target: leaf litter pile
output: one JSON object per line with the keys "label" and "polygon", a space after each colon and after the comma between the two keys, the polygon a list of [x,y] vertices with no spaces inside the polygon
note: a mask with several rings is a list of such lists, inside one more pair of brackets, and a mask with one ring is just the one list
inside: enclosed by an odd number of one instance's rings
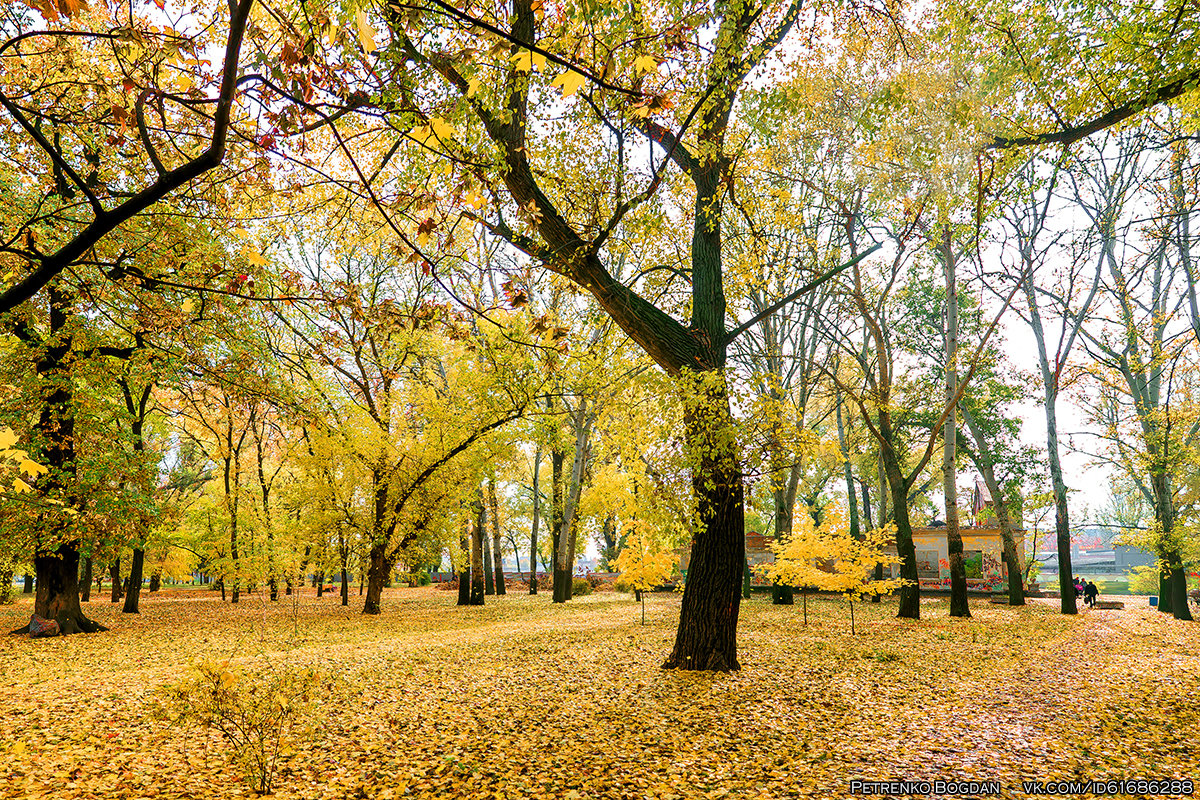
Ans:
{"label": "leaf litter pile", "polygon": [[[310,729],[282,743],[274,789],[276,798],[527,797],[563,798],[848,797],[850,779],[997,780],[1005,797],[1023,797],[1020,780],[1200,778],[1193,742],[1200,720],[1200,640],[1195,627],[1139,607],[1062,617],[1046,602],[1017,609],[974,602],[971,621],[949,619],[945,600],[925,599],[920,622],[896,620],[894,604],[855,604],[860,634],[851,637],[843,601],[810,598],[807,627],[800,606],[773,606],[761,595],[743,603],[739,639],[742,670],[732,676],[661,671],[678,620],[678,595],[650,595],[645,626],[630,596],[603,592],[554,607],[546,595],[488,598],[488,606],[457,608],[453,593],[426,588],[389,590],[378,618],[308,595],[271,604],[253,596],[233,607],[202,590],[143,596],[143,613],[133,618],[107,603],[89,603],[87,613],[113,629],[107,633],[38,640],[9,635],[0,639],[0,782],[6,798],[254,797],[216,729],[172,721],[155,712],[165,691],[201,660],[217,660],[249,673],[260,664],[296,664],[337,678],[308,716]],[[29,600],[0,609],[0,623],[12,630],[29,617]]]}

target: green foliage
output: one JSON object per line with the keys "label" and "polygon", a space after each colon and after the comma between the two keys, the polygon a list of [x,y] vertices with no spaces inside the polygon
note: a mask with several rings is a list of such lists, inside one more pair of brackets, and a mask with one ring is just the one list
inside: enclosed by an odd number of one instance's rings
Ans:
{"label": "green foliage", "polygon": [[572,581],[572,593],[575,597],[590,595],[594,589],[591,584],[586,578],[578,577],[574,577]]}

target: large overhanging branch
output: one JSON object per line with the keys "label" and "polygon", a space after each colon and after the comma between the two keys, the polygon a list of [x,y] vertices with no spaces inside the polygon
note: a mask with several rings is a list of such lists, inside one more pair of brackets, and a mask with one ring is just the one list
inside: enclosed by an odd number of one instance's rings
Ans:
{"label": "large overhanging branch", "polygon": [[996,136],[984,148],[999,150],[1038,145],[1059,144],[1066,146],[1112,126],[1155,106],[1172,100],[1200,86],[1200,68],[1197,68],[1139,97],[1117,106],[1090,121],[1077,125],[1068,126],[1059,131],[1023,136],[1010,137]]}
{"label": "large overhanging branch", "polygon": [[0,295],[0,313],[6,313],[31,298],[114,229],[221,163],[225,154],[234,98],[237,91],[237,74],[243,40],[254,0],[240,0],[232,9],[220,91],[216,101],[212,137],[208,147],[197,157],[162,175],[153,183],[111,210],[98,209],[93,221],[83,230],[53,254],[41,257],[39,267]]}
{"label": "large overhanging branch", "polygon": [[877,251],[882,247],[882,243],[877,243],[849,261],[832,269],[773,304],[737,328],[727,334],[725,338],[725,344],[729,343],[761,321],[846,270],[851,268]]}

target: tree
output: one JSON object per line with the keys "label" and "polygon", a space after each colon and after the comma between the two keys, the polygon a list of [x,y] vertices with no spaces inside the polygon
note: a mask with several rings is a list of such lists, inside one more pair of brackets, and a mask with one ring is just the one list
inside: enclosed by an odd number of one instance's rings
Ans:
{"label": "tree", "polygon": [[642,525],[634,525],[632,531],[627,533],[625,545],[616,558],[614,564],[624,579],[629,582],[642,606],[642,624],[645,625],[645,593],[651,591],[663,583],[671,576],[675,563],[671,550],[663,546],[662,542]]}

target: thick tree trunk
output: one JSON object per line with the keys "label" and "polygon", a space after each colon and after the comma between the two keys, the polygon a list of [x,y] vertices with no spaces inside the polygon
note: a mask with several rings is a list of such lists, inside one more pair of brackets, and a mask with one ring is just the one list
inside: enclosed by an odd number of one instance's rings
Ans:
{"label": "thick tree trunk", "polygon": [[539,479],[541,456],[541,447],[540,442],[535,451],[535,456],[532,480],[533,514],[530,542],[530,577],[528,594],[533,595],[538,594],[538,582],[537,578],[538,564],[538,547],[537,543],[540,507]]}
{"label": "thick tree trunk", "polygon": [[495,591],[497,595],[506,595],[506,590],[502,558],[502,549],[498,502],[494,478],[489,478],[488,485],[488,500],[492,534],[492,553],[494,564]]}
{"label": "thick tree trunk", "polygon": [[79,581],[81,602],[90,602],[91,584],[93,577],[93,559],[89,555],[84,561],[83,570]]}
{"label": "thick tree trunk", "polygon": [[[64,635],[81,632],[89,633],[109,630],[105,627],[83,616],[79,601],[78,578],[79,556],[74,543],[62,543],[54,553],[35,556],[36,591],[34,613],[45,619],[53,619],[58,622],[60,630]],[[28,632],[28,624],[14,632]]]}
{"label": "thick tree trunk", "polygon": [[115,559],[110,568],[111,590],[111,602],[116,603],[120,601],[122,596],[122,583],[120,571],[120,557]]}
{"label": "thick tree trunk", "polygon": [[386,553],[386,546],[382,544],[374,544],[369,552],[367,578],[367,587],[363,610],[363,614],[379,614],[382,591],[391,568],[387,562]]}
{"label": "thick tree trunk", "polygon": [[898,618],[920,619],[919,583],[914,545],[908,509],[908,483],[905,479],[891,443],[894,439],[889,415],[881,411],[879,429],[884,440],[881,444],[880,453],[892,501],[892,520],[895,524],[897,553],[900,559],[900,577],[908,582],[900,588]]}
{"label": "thick tree trunk", "polygon": [[144,550],[139,548],[134,548],[131,569],[125,601],[122,611],[126,613],[139,613],[139,601],[143,578]]}
{"label": "thick tree trunk", "polygon": [[325,581],[326,576],[323,570],[318,573],[317,597],[319,598],[323,597]]}
{"label": "thick tree trunk", "polygon": [[738,669],[736,638],[741,596],[742,568],[745,560],[744,494],[743,477],[737,456],[732,418],[725,384],[710,374],[703,377],[695,397],[687,398],[685,425],[687,452],[693,463],[692,491],[696,502],[695,521],[688,572],[674,647],[663,668],[725,671]]}
{"label": "thick tree trunk", "polygon": [[148,588],[149,592],[153,593],[159,591],[161,587],[161,572],[156,571],[151,575]]}
{"label": "thick tree trunk", "polygon": [[32,573],[26,572],[24,576],[23,594],[31,594],[34,592],[35,584],[35,578]]}
{"label": "thick tree trunk", "polygon": [[471,549],[471,579],[469,604],[483,606],[485,601],[485,573],[483,553],[485,535],[484,528],[485,521],[482,501],[477,497],[474,504],[475,520],[472,530]]}

